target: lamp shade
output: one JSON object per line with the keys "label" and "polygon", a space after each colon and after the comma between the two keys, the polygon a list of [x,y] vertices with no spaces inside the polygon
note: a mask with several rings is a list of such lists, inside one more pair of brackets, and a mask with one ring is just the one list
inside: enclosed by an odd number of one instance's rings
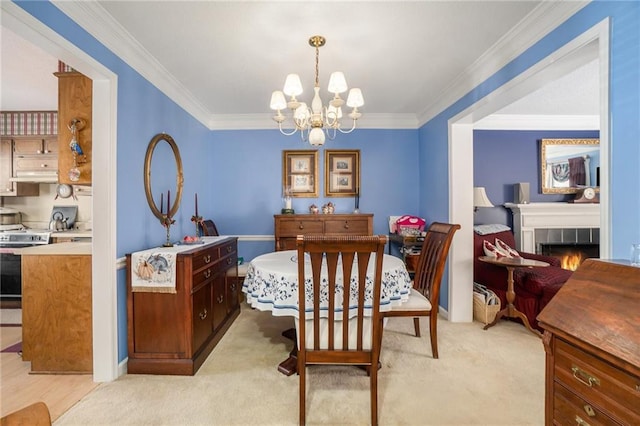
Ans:
{"label": "lamp shade", "polygon": [[333,72],[330,77],[328,88],[328,92],[336,94],[346,92],[348,87],[347,86],[345,77],[342,72]]}
{"label": "lamp shade", "polygon": [[474,187],[474,200],[473,198],[474,207],[495,207],[488,198],[484,187]]}
{"label": "lamp shade", "polygon": [[347,106],[351,107],[352,108],[357,107],[355,108],[360,107],[364,105],[364,101],[362,93],[360,89],[358,88],[352,88],[349,92],[347,100]]}
{"label": "lamp shade", "polygon": [[284,95],[282,91],[273,91],[270,104],[270,108],[274,110],[280,110],[285,109],[287,105],[286,102]]}
{"label": "lamp shade", "polygon": [[303,90],[300,78],[297,74],[289,74],[286,78],[283,92],[288,96],[297,96],[301,94]]}

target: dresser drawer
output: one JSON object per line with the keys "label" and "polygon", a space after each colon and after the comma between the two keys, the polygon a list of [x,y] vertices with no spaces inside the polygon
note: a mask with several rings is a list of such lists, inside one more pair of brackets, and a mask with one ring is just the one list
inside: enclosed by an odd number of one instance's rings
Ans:
{"label": "dresser drawer", "polygon": [[193,273],[192,280],[192,292],[196,292],[201,284],[205,282],[211,278],[216,269],[213,265],[209,264],[212,265],[202,269],[198,270]]}
{"label": "dresser drawer", "polygon": [[334,233],[349,234],[369,234],[370,232],[368,228],[368,221],[360,219],[354,219],[352,220],[347,219],[343,220],[327,220],[325,224],[325,233],[330,234]]}
{"label": "dresser drawer", "polygon": [[208,267],[212,266],[220,258],[219,251],[217,247],[213,247],[198,253],[193,256],[193,272],[197,271],[204,267]]}
{"label": "dresser drawer", "polygon": [[229,242],[219,247],[219,257],[222,258],[226,256],[234,255],[236,252],[236,244],[233,242]]}
{"label": "dresser drawer", "polygon": [[555,339],[555,360],[554,371],[556,380],[575,392],[590,403],[603,409],[613,417],[618,418],[630,424],[640,424],[640,378],[633,376],[586,352],[559,339]]}
{"label": "dresser drawer", "polygon": [[323,234],[323,222],[318,220],[308,219],[302,219],[300,220],[281,220],[279,223],[279,228],[277,233],[282,237],[296,237],[297,235],[310,234]]}
{"label": "dresser drawer", "polygon": [[553,404],[554,420],[562,425],[579,425],[583,426],[612,425],[619,425],[615,421],[598,409],[559,384],[554,382],[554,399]]}

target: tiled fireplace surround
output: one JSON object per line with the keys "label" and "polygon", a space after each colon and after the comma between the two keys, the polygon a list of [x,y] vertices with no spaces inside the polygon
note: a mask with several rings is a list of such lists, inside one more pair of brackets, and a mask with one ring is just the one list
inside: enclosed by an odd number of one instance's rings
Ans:
{"label": "tiled fireplace surround", "polygon": [[548,203],[540,203],[520,204],[506,203],[505,207],[511,209],[513,214],[513,223],[515,240],[518,249],[525,252],[542,254],[542,245],[547,244],[574,245],[599,245],[600,209],[600,204]]}

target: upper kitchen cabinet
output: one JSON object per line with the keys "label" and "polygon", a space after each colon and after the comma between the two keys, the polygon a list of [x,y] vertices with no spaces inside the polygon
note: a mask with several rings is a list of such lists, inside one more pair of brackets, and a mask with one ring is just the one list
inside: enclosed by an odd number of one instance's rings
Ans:
{"label": "upper kitchen cabinet", "polygon": [[91,185],[92,181],[92,80],[78,72],[72,71],[70,72],[58,72],[54,74],[58,79],[58,171],[59,183],[70,184]]}

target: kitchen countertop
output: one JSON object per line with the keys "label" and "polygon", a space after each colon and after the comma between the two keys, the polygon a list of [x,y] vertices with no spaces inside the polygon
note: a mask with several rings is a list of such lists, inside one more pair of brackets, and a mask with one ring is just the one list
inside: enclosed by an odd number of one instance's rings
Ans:
{"label": "kitchen countertop", "polygon": [[51,235],[52,238],[91,238],[92,236],[92,231],[69,230],[66,231],[52,232]]}
{"label": "kitchen countertop", "polygon": [[66,243],[49,244],[27,247],[15,251],[16,254],[25,255],[92,255],[92,242],[68,242]]}

